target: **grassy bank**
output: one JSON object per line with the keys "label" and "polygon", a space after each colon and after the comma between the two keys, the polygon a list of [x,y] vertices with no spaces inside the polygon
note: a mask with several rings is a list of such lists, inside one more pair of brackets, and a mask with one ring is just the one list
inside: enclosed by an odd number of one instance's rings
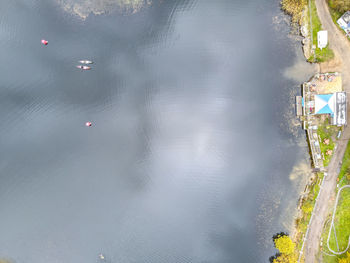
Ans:
{"label": "grassy bank", "polygon": [[[340,251],[344,250],[347,246],[350,233],[350,189],[346,188],[342,190],[339,200],[336,213],[334,223],[335,226],[337,239]],[[326,263],[336,263],[339,259],[344,257],[346,255],[334,255],[328,250],[327,241],[329,231],[331,223],[331,213],[327,220],[324,228],[324,232],[322,234],[323,246],[322,250],[323,252],[323,261]],[[338,251],[337,247],[337,243],[335,237],[333,229],[332,229],[330,237],[329,244],[330,248],[335,251]]]}
{"label": "grassy bank", "polygon": [[[338,204],[334,222],[335,224],[336,233],[339,247],[341,250],[345,249],[348,243],[348,239],[350,234],[350,188],[345,188],[341,193]],[[342,165],[340,172],[338,176],[338,180],[339,188],[345,185],[350,185],[350,144],[348,144],[346,151],[343,158]],[[324,230],[322,234],[323,246],[323,259],[325,263],[337,263],[339,259],[346,255],[336,256],[331,256],[326,254],[332,254],[328,249],[326,242],[327,242],[328,235],[331,222],[331,214],[333,211],[333,207],[325,224]],[[335,238],[334,231],[332,230],[329,243],[332,250],[337,251],[337,247]]]}
{"label": "grassy bank", "polygon": [[[292,22],[301,25],[306,25],[308,29],[309,34],[312,34],[312,43],[310,43],[310,51],[314,45],[315,48],[313,53],[308,59],[308,61],[318,63],[328,61],[334,58],[334,54],[332,50],[328,46],[322,49],[317,48],[317,32],[322,30],[322,26],[317,14],[316,6],[315,5],[315,0],[281,0],[281,6],[283,11],[291,16]],[[303,17],[303,13],[307,15]],[[311,16],[311,24],[310,21],[310,14]],[[311,8],[309,9],[309,3]]]}
{"label": "grassy bank", "polygon": [[300,251],[303,241],[311,216],[320,188],[321,183],[323,179],[324,175],[323,173],[317,173],[310,184],[309,183],[304,191],[308,194],[300,200],[300,213],[299,217],[295,220],[295,228],[296,232],[295,237],[295,241],[297,245],[297,250]]}
{"label": "grassy bank", "polygon": [[338,178],[339,183],[339,187],[341,187],[345,185],[349,185],[350,183],[350,143],[348,143],[347,148],[344,155],[342,163],[342,166],[339,173]]}
{"label": "grassy bank", "polygon": [[[350,208],[349,210],[350,204],[350,188],[345,188],[341,191],[340,195],[335,216],[334,226],[335,225],[337,239],[340,251],[345,250],[348,244],[348,239],[350,235]],[[332,249],[337,252],[337,246],[334,231],[331,232],[330,240],[329,244],[331,249]]]}
{"label": "grassy bank", "polygon": [[318,33],[322,29],[322,25],[317,14],[317,8],[316,10],[315,0],[309,0],[311,9],[308,13],[307,11],[308,17],[308,22],[309,20],[310,21],[310,14],[311,12],[311,24],[310,26],[310,22],[309,23],[308,28],[312,35],[312,44],[315,48],[316,46],[314,53],[308,60],[308,61],[317,63],[324,62],[330,60],[334,58],[334,52],[330,49],[328,44],[325,48],[322,49],[322,50],[317,47],[317,31]]}
{"label": "grassy bank", "polygon": [[[320,146],[322,154],[322,155],[324,159],[323,164],[324,162],[324,167],[327,167],[331,159],[332,155],[327,155],[327,151],[334,151],[336,136],[340,129],[339,127],[329,125],[329,120],[327,117],[324,122],[320,125],[318,126],[318,130],[317,132],[320,138]],[[329,140],[328,144],[324,141]]]}
{"label": "grassy bank", "polygon": [[[302,198],[300,202],[300,213],[298,217],[295,222],[296,230],[295,241],[297,245],[297,249],[300,250],[302,246],[303,239],[306,232],[317,197],[320,190],[320,186],[322,182],[324,175],[323,173],[317,173],[310,184],[308,184],[305,191],[308,194]],[[327,150],[331,150],[334,151],[335,144],[337,139],[336,136],[340,129],[339,127],[329,125],[329,119],[325,118],[322,122],[320,119],[317,132],[319,137],[321,150],[324,157],[324,167],[328,166],[332,156],[326,154]],[[350,147],[348,151],[349,159],[349,166],[350,164]],[[326,139],[329,140],[329,144],[324,143]]]}

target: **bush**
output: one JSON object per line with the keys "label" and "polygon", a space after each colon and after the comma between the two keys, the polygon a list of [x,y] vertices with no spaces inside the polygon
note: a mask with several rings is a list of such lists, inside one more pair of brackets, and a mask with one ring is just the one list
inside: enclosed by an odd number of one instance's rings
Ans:
{"label": "bush", "polygon": [[272,238],[276,248],[279,252],[275,254],[275,256],[270,257],[269,260],[272,263],[297,263],[297,260],[295,252],[295,244],[288,235],[287,233],[281,232],[276,234]]}
{"label": "bush", "polygon": [[339,263],[349,263],[350,261],[350,254],[348,251],[346,255],[344,258],[339,259]]}
{"label": "bush", "polygon": [[301,23],[302,12],[307,2],[306,1],[308,0],[282,0],[281,4],[282,6],[282,10],[283,10],[288,14],[292,16],[292,21],[296,23]]}
{"label": "bush", "polygon": [[311,213],[313,210],[313,204],[310,202],[305,202],[302,206],[301,208],[304,213],[307,214]]}
{"label": "bush", "polygon": [[295,249],[295,245],[289,236],[285,235],[283,236],[281,236],[274,240],[275,245],[276,249],[278,249],[281,254],[285,254],[288,255],[293,254]]}
{"label": "bush", "polygon": [[341,13],[343,13],[349,10],[350,10],[350,1],[348,0],[329,0],[328,2],[331,8]]}

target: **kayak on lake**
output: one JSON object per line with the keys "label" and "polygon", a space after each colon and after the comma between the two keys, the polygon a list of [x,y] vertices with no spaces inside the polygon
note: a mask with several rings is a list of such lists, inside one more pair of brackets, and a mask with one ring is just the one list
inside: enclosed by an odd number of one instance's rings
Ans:
{"label": "kayak on lake", "polygon": [[80,65],[77,65],[76,67],[83,70],[90,70],[91,68],[92,67]]}
{"label": "kayak on lake", "polygon": [[93,62],[94,61],[86,60],[80,60],[79,62],[83,64],[92,64]]}

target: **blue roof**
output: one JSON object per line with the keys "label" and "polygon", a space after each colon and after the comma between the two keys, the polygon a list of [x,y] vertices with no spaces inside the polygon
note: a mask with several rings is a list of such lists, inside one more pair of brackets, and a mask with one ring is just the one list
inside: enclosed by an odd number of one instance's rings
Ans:
{"label": "blue roof", "polygon": [[[333,95],[335,94],[318,94],[320,95],[315,95],[315,114],[334,114],[334,98]],[[333,98],[331,101],[332,96]]]}
{"label": "blue roof", "polygon": [[326,102],[330,101],[328,100],[334,95],[332,94],[320,94],[316,96],[319,98],[320,98]]}
{"label": "blue roof", "polygon": [[326,105],[321,109],[316,113],[318,114],[333,114],[333,112],[328,105],[328,104]]}

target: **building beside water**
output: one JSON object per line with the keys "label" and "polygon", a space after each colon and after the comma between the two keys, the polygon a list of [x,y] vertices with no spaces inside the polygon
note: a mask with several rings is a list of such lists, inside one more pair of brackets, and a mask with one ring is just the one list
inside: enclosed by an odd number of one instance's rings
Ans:
{"label": "building beside water", "polygon": [[302,126],[307,132],[315,168],[323,168],[322,156],[320,146],[320,139],[317,133],[319,124],[328,119],[330,125],[341,127],[347,124],[347,99],[346,92],[343,92],[341,75],[338,72],[332,73],[316,74],[309,82],[305,82],[302,87],[302,96],[296,96],[296,113],[302,122]]}

